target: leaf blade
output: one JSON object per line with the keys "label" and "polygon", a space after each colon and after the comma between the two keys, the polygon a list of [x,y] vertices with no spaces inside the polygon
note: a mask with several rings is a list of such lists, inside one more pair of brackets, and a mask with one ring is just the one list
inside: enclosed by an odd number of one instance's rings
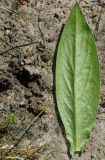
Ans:
{"label": "leaf blade", "polygon": [[86,143],[88,139],[90,132],[93,127],[94,121],[95,123],[99,94],[99,65],[96,48],[93,36],[88,25],[87,24],[82,12],[78,4],[76,2],[76,4],[73,8],[64,28],[60,41],[57,54],[56,67],[56,96],[58,108],[59,112],[65,128],[67,138],[71,144],[71,152],[80,151]]}

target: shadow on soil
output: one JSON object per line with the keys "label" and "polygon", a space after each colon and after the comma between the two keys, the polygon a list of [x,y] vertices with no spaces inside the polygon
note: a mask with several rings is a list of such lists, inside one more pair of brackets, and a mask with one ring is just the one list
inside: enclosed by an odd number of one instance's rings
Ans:
{"label": "shadow on soil", "polygon": [[72,157],[70,153],[70,145],[67,139],[66,138],[65,130],[60,116],[58,111],[56,97],[56,92],[55,94],[56,87],[55,83],[56,73],[55,75],[56,69],[56,61],[58,46],[64,27],[64,24],[63,24],[61,29],[59,37],[58,36],[58,41],[56,47],[54,55],[53,64],[52,70],[53,72],[53,97],[55,105],[56,114],[58,119],[58,122],[62,132],[62,134],[65,140],[65,142],[67,146],[67,154],[70,160],[71,160]]}

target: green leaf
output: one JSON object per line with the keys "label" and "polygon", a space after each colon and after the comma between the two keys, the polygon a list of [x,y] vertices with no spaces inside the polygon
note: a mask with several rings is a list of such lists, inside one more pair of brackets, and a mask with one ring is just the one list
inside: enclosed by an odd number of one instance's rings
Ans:
{"label": "green leaf", "polygon": [[66,136],[71,145],[70,150],[71,153],[74,153],[76,151],[81,151],[89,138],[90,133],[93,127],[96,117],[98,103],[99,97],[100,79],[99,70],[99,64],[97,54],[96,47],[93,35],[89,27],[79,6],[77,2],[72,10],[70,15],[65,25],[59,44],[57,53],[56,68],[56,96],[58,109],[65,128]]}

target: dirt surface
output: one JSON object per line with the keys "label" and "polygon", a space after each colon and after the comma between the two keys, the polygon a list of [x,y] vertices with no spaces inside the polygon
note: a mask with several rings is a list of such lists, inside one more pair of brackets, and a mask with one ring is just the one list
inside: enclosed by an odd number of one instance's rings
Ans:
{"label": "dirt surface", "polygon": [[[69,160],[70,158],[66,144],[64,132],[62,132],[62,124],[59,118],[56,107],[54,97],[55,97],[54,88],[54,56],[56,51],[56,47],[62,26],[65,22],[75,1],[73,0],[0,0],[0,6],[3,6],[0,10],[0,124],[3,124],[7,115],[11,113],[16,116],[16,121],[7,130],[0,129],[0,147],[4,146],[9,143],[9,141],[17,136],[23,128],[27,126],[33,117],[38,115],[43,108],[47,108],[47,112],[40,118],[26,134],[17,147],[13,149],[10,155],[18,155],[22,157],[26,156],[31,160]],[[75,160],[105,160],[105,0],[81,0],[80,5],[95,36],[100,61],[101,79],[101,88],[99,108],[96,123],[89,141],[82,155],[81,156],[75,155]],[[22,12],[21,16],[15,13],[15,11]],[[6,7],[12,10],[11,12],[2,8]]]}

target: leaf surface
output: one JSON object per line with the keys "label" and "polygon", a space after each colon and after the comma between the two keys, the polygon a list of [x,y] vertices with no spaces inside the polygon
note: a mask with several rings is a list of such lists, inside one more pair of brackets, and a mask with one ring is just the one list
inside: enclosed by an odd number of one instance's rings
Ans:
{"label": "leaf surface", "polygon": [[89,138],[90,133],[93,127],[96,117],[98,103],[99,97],[100,80],[99,71],[99,64],[97,54],[96,47],[93,35],[89,27],[79,6],[77,2],[72,10],[70,15],[65,25],[59,44],[57,53],[56,68],[56,96],[58,109],[65,128],[66,136],[71,145],[70,150],[71,153],[74,153],[76,151],[81,151]]}

